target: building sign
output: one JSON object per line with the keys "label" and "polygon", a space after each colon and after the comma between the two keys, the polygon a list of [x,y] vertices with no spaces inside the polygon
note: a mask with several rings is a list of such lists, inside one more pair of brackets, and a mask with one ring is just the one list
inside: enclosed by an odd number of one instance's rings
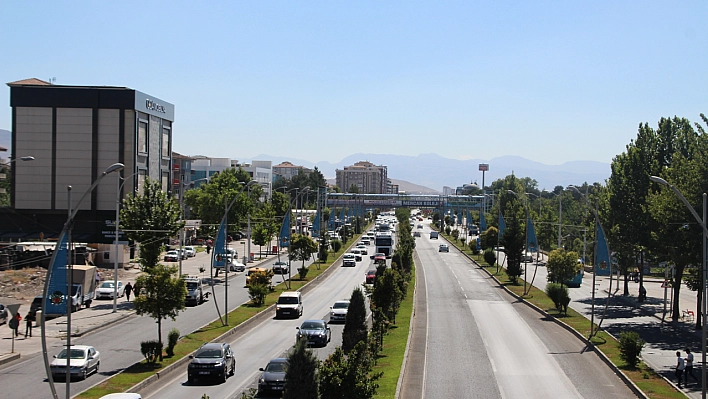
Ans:
{"label": "building sign", "polygon": [[150,110],[156,111],[160,113],[166,113],[165,108],[165,106],[155,102],[153,100],[147,99],[146,102],[146,108]]}
{"label": "building sign", "polygon": [[479,171],[481,171],[485,172],[489,170],[489,164],[479,164]]}
{"label": "building sign", "polygon": [[174,105],[136,90],[135,93],[135,109],[142,112],[161,118],[171,121],[174,121]]}

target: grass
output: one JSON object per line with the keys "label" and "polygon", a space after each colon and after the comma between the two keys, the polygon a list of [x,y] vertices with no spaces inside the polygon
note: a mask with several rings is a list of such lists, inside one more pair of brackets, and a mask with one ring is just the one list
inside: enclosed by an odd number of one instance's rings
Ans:
{"label": "grass", "polygon": [[[384,338],[384,342],[383,349],[378,358],[377,363],[372,373],[383,372],[382,377],[378,380],[379,388],[375,397],[378,398],[394,398],[402,366],[409,334],[410,332],[410,323],[413,311],[413,284],[408,284],[408,292],[399,309],[396,319],[396,323]],[[415,264],[412,271],[412,277],[411,281],[415,281]]]}
{"label": "grass", "polygon": [[[631,367],[619,357],[619,342],[612,336],[601,330],[590,341],[606,356],[636,385],[651,399],[670,399],[687,398],[684,393],[677,390],[642,361],[636,368]],[[508,278],[503,268],[487,264],[483,259],[482,255],[473,255],[469,247],[462,248],[458,240],[454,240],[449,236],[445,236],[449,241],[464,253],[474,259],[502,285],[518,296],[540,308],[552,317],[557,318],[585,337],[590,336],[590,323],[588,319],[569,307],[566,315],[558,312],[552,300],[542,291],[532,285],[526,297],[523,293],[523,282],[514,284]]]}
{"label": "grass", "polygon": [[[299,280],[298,274],[293,274],[290,289],[283,282],[274,281],[274,290],[268,294],[265,300],[265,304],[257,307],[252,305],[240,306],[228,314],[228,325],[224,326],[218,319],[204,327],[181,338],[175,348],[173,357],[165,357],[154,365],[150,365],[144,360],[134,364],[103,382],[76,396],[82,399],[97,399],[104,395],[111,393],[124,392],[142,381],[192,353],[206,342],[210,342],[259,313],[275,303],[282,292],[297,290],[323,273],[335,262],[348,246],[345,244],[339,251],[330,256],[328,261],[320,264],[316,263],[310,264],[306,280]],[[361,235],[355,235],[352,240],[355,244]],[[293,269],[297,265],[293,263]]]}

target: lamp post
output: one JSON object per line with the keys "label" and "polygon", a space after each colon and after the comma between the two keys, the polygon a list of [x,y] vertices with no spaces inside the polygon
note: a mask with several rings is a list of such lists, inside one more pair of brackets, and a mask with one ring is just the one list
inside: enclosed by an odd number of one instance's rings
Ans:
{"label": "lamp post", "polygon": [[706,314],[708,309],[706,302],[708,298],[708,287],[707,282],[708,269],[706,259],[707,242],[708,234],[708,229],[706,224],[707,220],[707,201],[708,195],[704,192],[702,196],[703,202],[703,218],[700,217],[693,207],[677,188],[662,178],[657,176],[650,176],[651,181],[668,187],[677,195],[702,228],[703,235],[702,238],[703,243],[702,258],[702,284],[703,288],[702,299],[702,368],[701,374],[702,376],[702,398],[706,399],[706,379],[707,375],[706,370],[706,342],[707,336],[706,323],[708,319]]}
{"label": "lamp post", "polygon": [[[251,259],[250,255],[251,253],[251,236],[250,215],[250,210],[247,215],[247,240],[248,250],[247,248],[248,254],[247,254],[249,262]],[[250,186],[255,183],[256,184],[258,183],[254,180],[250,180],[245,186],[247,189],[249,201],[250,201]]]}
{"label": "lamp post", "polygon": [[[71,311],[72,306],[71,291],[72,287],[71,280],[71,233],[72,224],[75,217],[79,210],[82,203],[86,198],[96,187],[103,178],[109,174],[124,169],[123,163],[115,163],[107,168],[92,184],[86,192],[81,197],[73,210],[71,204],[71,186],[68,186],[68,217],[63,229],[59,236],[57,247],[52,256],[45,281],[43,292],[43,298],[47,298],[51,279],[52,269],[56,261],[57,255],[61,252],[59,247],[66,240],[68,244],[67,253],[67,285],[66,289],[67,311],[67,341],[66,348],[67,354],[66,377],[66,398],[70,398],[70,372],[71,328]],[[41,318],[41,328],[42,348],[46,372],[48,377],[50,388],[55,399],[59,399],[58,398],[51,373],[47,352],[45,322],[46,312],[43,310]]]}
{"label": "lamp post", "polygon": [[[113,313],[117,313],[117,302],[118,268],[118,259],[119,223],[120,217],[119,213],[120,207],[121,190],[126,181],[137,174],[136,172],[125,178],[122,178],[119,173],[117,176],[116,207],[115,230],[114,249],[115,253],[114,262],[114,282],[113,305]],[[121,184],[121,179],[123,181]]]}
{"label": "lamp post", "polygon": [[[512,190],[507,190],[507,192],[514,195],[522,204],[524,208],[526,215],[526,225],[525,240],[524,255],[528,250],[528,227],[529,213],[527,204],[525,203],[517,193]],[[527,268],[528,267],[524,266],[524,297],[527,293]],[[508,263],[507,266],[508,268]]]}
{"label": "lamp post", "polygon": [[[192,180],[188,183],[182,182],[182,174],[180,177],[179,198],[179,202],[182,221],[184,222],[184,205],[183,201],[184,195],[184,187],[200,181],[207,181],[211,178],[209,177]],[[182,258],[184,242],[184,237],[185,231],[183,226],[179,233],[179,239],[180,241],[178,253],[179,265],[179,276],[183,275],[182,274]]]}

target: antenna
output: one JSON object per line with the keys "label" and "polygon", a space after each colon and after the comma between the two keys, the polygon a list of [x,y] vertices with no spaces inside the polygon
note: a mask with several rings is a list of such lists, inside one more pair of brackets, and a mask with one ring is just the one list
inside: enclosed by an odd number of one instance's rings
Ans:
{"label": "antenna", "polygon": [[56,77],[53,77],[49,79],[49,83],[52,84],[54,84],[56,81]]}

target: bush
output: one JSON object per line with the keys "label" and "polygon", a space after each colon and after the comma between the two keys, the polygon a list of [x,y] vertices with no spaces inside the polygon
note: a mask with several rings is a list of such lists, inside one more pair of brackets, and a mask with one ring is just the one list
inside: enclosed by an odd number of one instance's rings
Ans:
{"label": "bush", "polygon": [[168,357],[170,357],[174,356],[174,349],[176,346],[178,342],[180,334],[178,329],[174,328],[173,328],[169,331],[168,336],[168,342],[167,347],[165,350]]}
{"label": "bush", "polygon": [[297,269],[299,274],[300,280],[305,280],[309,270],[307,267],[302,267]]}
{"label": "bush", "polygon": [[492,248],[489,248],[484,251],[484,258],[485,262],[491,266],[494,266],[496,262],[496,255],[493,250]]}
{"label": "bush", "polygon": [[343,243],[339,240],[333,240],[331,243],[332,248],[334,252],[338,252],[342,247]]}
{"label": "bush", "polygon": [[150,364],[154,364],[161,355],[163,347],[161,342],[152,340],[150,341],[145,341],[141,342],[141,352],[146,360]]}
{"label": "bush", "polygon": [[635,368],[639,361],[642,349],[645,343],[644,339],[641,339],[638,333],[633,331],[624,331],[620,333],[619,346],[620,358],[627,363],[630,367]]}
{"label": "bush", "polygon": [[468,244],[471,250],[472,254],[476,256],[479,255],[480,252],[478,247],[476,241],[470,241]]}
{"label": "bush", "polygon": [[556,283],[549,283],[546,287],[546,293],[553,302],[558,312],[564,312],[567,316],[567,309],[570,299],[568,292],[568,288],[562,284]]}
{"label": "bush", "polygon": [[251,283],[248,287],[249,296],[254,306],[262,306],[265,302],[265,298],[270,291],[270,287],[268,285],[255,283]]}
{"label": "bush", "polygon": [[445,229],[445,234],[449,236],[451,233],[451,228],[450,226],[446,226]]}

